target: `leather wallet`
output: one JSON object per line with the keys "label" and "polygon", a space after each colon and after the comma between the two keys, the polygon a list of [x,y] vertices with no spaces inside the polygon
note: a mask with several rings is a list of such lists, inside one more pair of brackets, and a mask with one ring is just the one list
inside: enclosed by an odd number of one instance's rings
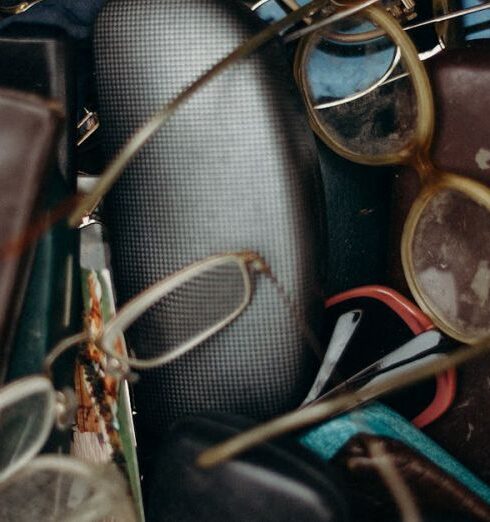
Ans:
{"label": "leather wallet", "polygon": [[355,500],[351,504],[354,508],[354,519],[359,520],[371,520],[393,522],[401,519],[400,511],[380,472],[381,466],[388,461],[394,468],[407,488],[422,519],[428,522],[441,521],[490,521],[490,505],[488,504],[427,458],[401,441],[390,438],[362,433],[351,438],[348,442],[336,455],[332,461],[342,472],[346,486]]}

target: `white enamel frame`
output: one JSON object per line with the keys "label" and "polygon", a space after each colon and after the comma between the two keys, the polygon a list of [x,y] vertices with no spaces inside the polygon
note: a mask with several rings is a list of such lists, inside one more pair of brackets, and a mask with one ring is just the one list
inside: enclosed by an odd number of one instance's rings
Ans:
{"label": "white enamel frame", "polygon": [[51,382],[48,378],[41,376],[33,376],[20,379],[1,388],[0,393],[0,418],[3,409],[11,406],[31,396],[44,393],[47,399],[46,406],[46,413],[43,417],[43,424],[37,433],[37,437],[34,444],[22,455],[3,470],[0,470],[0,482],[4,480],[31,461],[40,450],[47,440],[55,422],[56,412],[56,393]]}
{"label": "white enamel frame", "polygon": [[[254,254],[246,252],[213,256],[192,264],[149,287],[123,306],[111,320],[106,323],[102,336],[99,343],[104,352],[135,369],[145,369],[168,363],[181,356],[213,335],[233,321],[246,307],[251,300],[252,286],[247,262]],[[154,358],[143,360],[122,356],[113,349],[116,339],[135,321],[152,306],[175,289],[202,273],[219,266],[231,262],[236,263],[242,274],[244,286],[244,293],[242,301],[234,311],[208,329],[197,334],[171,351]],[[257,262],[261,262],[260,257],[256,256]]]}

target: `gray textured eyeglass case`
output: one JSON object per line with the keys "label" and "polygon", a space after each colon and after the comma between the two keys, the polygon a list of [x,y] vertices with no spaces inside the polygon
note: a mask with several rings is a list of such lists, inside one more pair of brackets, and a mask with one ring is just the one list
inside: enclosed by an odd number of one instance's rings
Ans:
{"label": "gray textured eyeglass case", "polygon": [[[276,41],[230,69],[199,91],[141,151],[107,197],[106,207],[116,290],[120,304],[155,281],[205,256],[227,251],[255,250],[266,259],[310,326],[317,324],[322,312],[321,293],[322,286],[321,251],[325,251],[322,220],[326,217],[321,206],[323,196],[316,147],[280,45]],[[241,3],[225,0],[110,0],[97,20],[95,34],[96,73],[105,150],[109,159],[144,121],[207,69],[264,26]],[[211,410],[241,413],[261,419],[294,407],[303,400],[319,363],[273,285],[263,276],[257,276],[251,304],[232,324],[180,359],[167,366],[143,372],[135,390],[139,424],[155,435],[181,415]],[[126,333],[131,347],[141,357],[159,352],[165,329],[165,310],[155,306]]]}

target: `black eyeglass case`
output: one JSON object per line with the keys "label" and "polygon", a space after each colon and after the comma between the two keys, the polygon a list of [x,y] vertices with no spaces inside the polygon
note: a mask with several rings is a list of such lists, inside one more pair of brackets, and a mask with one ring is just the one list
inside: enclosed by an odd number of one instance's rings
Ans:
{"label": "black eyeglass case", "polygon": [[194,463],[200,452],[253,425],[249,420],[238,416],[213,414],[204,416],[186,418],[176,423],[162,443],[154,462],[154,468],[148,485],[147,522],[167,521],[192,522],[248,522],[254,520],[265,522],[290,522],[297,521],[320,522],[345,522],[349,520],[347,504],[343,494],[343,486],[337,478],[331,466],[290,438],[262,445],[221,465],[208,470],[199,469]]}
{"label": "black eyeglass case", "polygon": [[[198,92],[144,147],[106,198],[106,218],[109,231],[116,291],[121,304],[153,282],[205,256],[228,251],[253,250],[264,256],[310,326],[323,313],[320,298],[323,282],[321,252],[325,252],[323,196],[316,147],[280,44],[274,42],[238,63]],[[110,0],[98,19],[95,31],[95,62],[105,152],[110,159],[133,132],[155,112],[211,66],[263,27],[263,23],[241,3],[221,0]],[[179,416],[207,410],[245,413],[261,419],[297,406],[304,398],[318,362],[286,306],[268,279],[259,276],[256,280],[251,304],[232,324],[183,357],[165,367],[143,372],[135,390],[139,428],[157,435]],[[130,345],[140,357],[159,351],[159,337],[166,332],[161,311],[154,309],[128,331]]]}

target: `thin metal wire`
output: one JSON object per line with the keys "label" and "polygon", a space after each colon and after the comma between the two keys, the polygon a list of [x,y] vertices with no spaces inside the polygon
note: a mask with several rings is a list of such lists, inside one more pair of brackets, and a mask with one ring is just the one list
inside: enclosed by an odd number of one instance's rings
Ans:
{"label": "thin metal wire", "polygon": [[[68,222],[71,227],[77,227],[85,216],[95,208],[117,180],[129,163],[151,137],[169,120],[179,107],[189,100],[196,92],[213,78],[232,65],[238,60],[249,55],[287,28],[302,20],[306,16],[311,15],[312,11],[317,11],[330,4],[332,0],[313,0],[306,5],[291,13],[279,21],[267,27],[240,46],[201,76],[160,110],[155,113],[129,140],[104,171],[100,177],[96,186],[90,194],[85,195],[77,205],[69,217]],[[359,11],[378,0],[368,0],[350,8],[344,9],[332,16],[323,20],[323,25],[334,23]]]}

